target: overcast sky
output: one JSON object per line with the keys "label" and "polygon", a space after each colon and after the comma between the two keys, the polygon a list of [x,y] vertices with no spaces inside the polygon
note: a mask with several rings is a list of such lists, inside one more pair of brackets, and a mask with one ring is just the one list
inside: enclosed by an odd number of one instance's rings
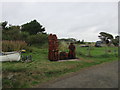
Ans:
{"label": "overcast sky", "polygon": [[27,2],[20,2],[22,3],[16,2],[5,2],[3,3],[2,4],[2,21],[7,21],[10,23],[8,24],[17,25],[21,25],[31,21],[32,20],[36,19],[38,22],[46,28],[46,32],[48,33],[52,33],[57,34],[58,38],[74,38],[82,40],[83,39],[86,41],[95,41],[99,40],[98,36],[101,31],[107,32],[111,34],[116,35],[118,34],[118,9],[117,2],[96,2],[98,3],[92,2],[61,2],[63,3],[57,2],[58,3],[52,2],[48,2],[44,3],[40,2],[31,2],[33,3]]}

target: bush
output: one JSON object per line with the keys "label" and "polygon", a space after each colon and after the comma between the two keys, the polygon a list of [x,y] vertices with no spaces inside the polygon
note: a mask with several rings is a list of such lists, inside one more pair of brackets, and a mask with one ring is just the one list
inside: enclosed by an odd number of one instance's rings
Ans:
{"label": "bush", "polygon": [[6,52],[13,51],[18,51],[22,49],[25,49],[27,47],[27,43],[23,41],[11,41],[6,40],[2,41],[2,51]]}
{"label": "bush", "polygon": [[26,41],[26,40],[29,35],[29,33],[27,32],[21,32],[18,30],[10,30],[6,31],[3,31],[2,34],[2,40],[21,40],[24,41],[22,40]]}
{"label": "bush", "polygon": [[20,40],[27,41],[28,36],[29,38],[29,33],[27,32],[20,32]]}
{"label": "bush", "polygon": [[114,46],[119,46],[119,41],[117,39],[113,39],[112,42]]}
{"label": "bush", "polygon": [[46,43],[47,41],[48,43],[48,36],[49,35],[40,33],[38,34],[29,36],[27,39],[27,43],[32,45],[33,44],[37,44],[41,45]]}
{"label": "bush", "polygon": [[66,42],[65,41],[61,41],[59,44],[59,49],[60,51],[64,51],[68,50],[68,46]]}

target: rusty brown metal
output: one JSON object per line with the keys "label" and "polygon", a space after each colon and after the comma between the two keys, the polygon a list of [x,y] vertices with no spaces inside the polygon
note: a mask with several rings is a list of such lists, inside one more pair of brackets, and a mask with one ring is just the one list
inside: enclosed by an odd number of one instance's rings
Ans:
{"label": "rusty brown metal", "polygon": [[59,58],[58,51],[59,53],[58,46],[58,40],[56,35],[54,34],[50,34],[48,37],[49,48],[48,59],[52,61],[55,61],[59,59]]}
{"label": "rusty brown metal", "polygon": [[75,51],[75,44],[74,46],[72,42],[69,46],[69,50],[68,57],[70,59],[75,59],[76,58]]}
{"label": "rusty brown metal", "polygon": [[75,53],[75,47],[72,42],[71,44],[70,44],[68,48],[69,48],[69,53],[64,52],[60,52],[59,54],[58,45],[58,40],[56,35],[54,34],[50,34],[48,37],[49,50],[48,54],[48,58],[50,61],[54,61],[68,59],[72,59],[76,58]]}

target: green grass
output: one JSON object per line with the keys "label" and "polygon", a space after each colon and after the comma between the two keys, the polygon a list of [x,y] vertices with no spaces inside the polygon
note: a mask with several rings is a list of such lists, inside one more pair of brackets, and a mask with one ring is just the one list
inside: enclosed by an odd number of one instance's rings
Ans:
{"label": "green grass", "polygon": [[82,47],[76,46],[76,53],[78,58],[80,58],[80,61],[74,61],[56,62],[52,62],[48,60],[48,50],[47,48],[41,49],[37,47],[31,47],[33,51],[34,52],[27,52],[23,54],[26,55],[32,55],[33,59],[33,61],[31,62],[6,62],[2,64],[3,76],[3,88],[28,88],[35,87],[35,86],[47,81],[52,80],[58,77],[62,76],[71,72],[75,72],[81,69],[82,68],[87,67],[98,64],[105,62],[107,62],[117,60],[118,55],[117,51],[116,53],[113,51],[119,49],[116,47],[109,47],[108,49],[112,51],[106,54],[103,52],[105,51],[104,47],[96,48],[97,47],[92,47],[91,50],[91,57],[88,57],[87,54],[88,52],[87,47]]}
{"label": "green grass", "polygon": [[82,57],[86,59],[90,59],[100,61],[105,61],[103,62],[108,61],[112,61],[118,59],[118,47],[107,47],[107,52],[108,50],[107,54],[105,51],[106,47],[91,47],[90,51],[91,55],[89,58],[88,53],[89,47],[81,47],[77,46],[76,53],[77,51],[77,56],[80,57]]}

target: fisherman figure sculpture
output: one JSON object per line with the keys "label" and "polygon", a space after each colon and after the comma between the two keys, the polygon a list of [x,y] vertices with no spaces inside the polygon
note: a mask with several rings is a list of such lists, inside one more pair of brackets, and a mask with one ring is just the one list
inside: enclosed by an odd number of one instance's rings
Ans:
{"label": "fisherman figure sculpture", "polygon": [[71,59],[75,59],[76,58],[75,53],[75,45],[72,44],[74,43],[70,43],[69,48],[68,58]]}

